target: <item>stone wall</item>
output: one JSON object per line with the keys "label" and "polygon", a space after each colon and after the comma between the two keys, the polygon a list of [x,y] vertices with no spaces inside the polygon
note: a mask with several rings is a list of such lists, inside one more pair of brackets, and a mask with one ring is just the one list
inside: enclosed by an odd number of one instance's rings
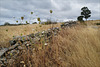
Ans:
{"label": "stone wall", "polygon": [[[76,22],[74,21],[70,21],[72,22],[66,22],[60,26],[62,27],[60,28],[56,27],[55,28],[51,28],[46,31],[43,31],[35,33],[36,34],[33,33],[29,35],[23,36],[19,36],[13,37],[13,39],[9,41],[9,42],[11,46],[12,47],[5,48],[1,48],[0,51],[0,64],[2,67],[6,67],[8,65],[6,64],[11,64],[15,61],[14,60],[20,52],[20,51],[25,50],[27,50],[29,46],[31,48],[32,45],[41,43],[45,45],[49,45],[47,44],[52,40],[52,36],[56,36],[60,31],[61,28],[64,29],[62,28],[73,27],[71,26],[76,25]],[[33,45],[32,49],[36,48],[34,46]]]}

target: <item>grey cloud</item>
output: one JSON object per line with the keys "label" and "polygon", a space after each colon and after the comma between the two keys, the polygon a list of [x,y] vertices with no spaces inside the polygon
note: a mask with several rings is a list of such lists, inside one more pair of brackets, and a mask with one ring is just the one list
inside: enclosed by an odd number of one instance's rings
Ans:
{"label": "grey cloud", "polygon": [[[51,10],[53,10],[52,19],[63,19],[61,20],[68,19],[76,19],[78,15],[79,17],[81,10],[80,10],[83,6],[87,6],[92,12],[92,14],[90,15],[92,15],[90,19],[100,19],[99,17],[100,13],[100,6],[99,8],[100,4],[99,6],[100,1],[98,0],[0,0],[0,22],[4,23],[6,21],[12,22],[13,21],[12,18],[14,16],[18,18],[19,18],[24,15],[25,15],[25,20],[30,20],[27,18],[30,18],[30,12],[33,11],[34,13],[35,14],[31,17],[35,18],[40,17],[41,19],[45,19],[50,18],[50,15],[49,10],[53,9]],[[39,16],[36,16],[37,15]]]}

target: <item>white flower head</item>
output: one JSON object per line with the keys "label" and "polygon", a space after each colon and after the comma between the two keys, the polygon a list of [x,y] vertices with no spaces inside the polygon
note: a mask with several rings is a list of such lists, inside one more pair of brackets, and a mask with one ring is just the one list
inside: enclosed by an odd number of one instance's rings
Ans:
{"label": "white flower head", "polygon": [[32,31],[35,31],[35,29],[32,29]]}
{"label": "white flower head", "polygon": [[26,45],[29,46],[29,44]]}
{"label": "white flower head", "polygon": [[44,45],[48,45],[46,42]]}
{"label": "white flower head", "polygon": [[45,33],[45,31],[42,31],[42,33]]}

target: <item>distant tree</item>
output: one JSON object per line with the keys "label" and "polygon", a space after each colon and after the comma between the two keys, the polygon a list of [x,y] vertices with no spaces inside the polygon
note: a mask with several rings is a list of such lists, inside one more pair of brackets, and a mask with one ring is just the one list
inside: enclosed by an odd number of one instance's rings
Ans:
{"label": "distant tree", "polygon": [[37,22],[33,22],[32,24],[37,24]]}
{"label": "distant tree", "polygon": [[80,9],[82,10],[81,15],[82,16],[86,19],[86,22],[88,18],[91,17],[90,13],[91,15],[91,10],[88,9],[88,7],[84,7]]}
{"label": "distant tree", "polygon": [[83,16],[79,16],[78,18],[77,16],[77,20],[81,22],[85,21],[83,20]]}
{"label": "distant tree", "polygon": [[27,20],[26,23],[27,24],[29,24]]}
{"label": "distant tree", "polygon": [[4,25],[10,25],[10,23],[9,22],[5,22]]}

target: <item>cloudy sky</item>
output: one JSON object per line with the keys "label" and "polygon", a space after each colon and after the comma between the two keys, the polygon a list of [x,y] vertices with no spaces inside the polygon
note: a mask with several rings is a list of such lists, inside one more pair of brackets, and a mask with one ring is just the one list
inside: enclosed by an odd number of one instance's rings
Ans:
{"label": "cloudy sky", "polygon": [[[0,0],[0,25],[6,23],[4,22],[17,23],[15,22],[16,20],[20,21],[20,17],[23,16],[25,17],[24,22],[26,21],[30,21],[29,20],[33,22],[37,21],[36,18],[39,17],[40,17],[42,21],[45,21],[46,19],[50,19],[50,16],[51,16],[49,12],[49,10],[53,10],[52,16],[51,19],[54,21],[60,21],[73,20],[77,20],[77,18],[80,14],[81,10],[81,8],[85,6],[89,8],[90,9],[92,13],[90,18],[88,19],[94,19],[92,20],[100,19],[100,1],[98,0]],[[34,14],[32,16],[30,12],[33,11]],[[16,18],[13,18],[14,17]]]}

